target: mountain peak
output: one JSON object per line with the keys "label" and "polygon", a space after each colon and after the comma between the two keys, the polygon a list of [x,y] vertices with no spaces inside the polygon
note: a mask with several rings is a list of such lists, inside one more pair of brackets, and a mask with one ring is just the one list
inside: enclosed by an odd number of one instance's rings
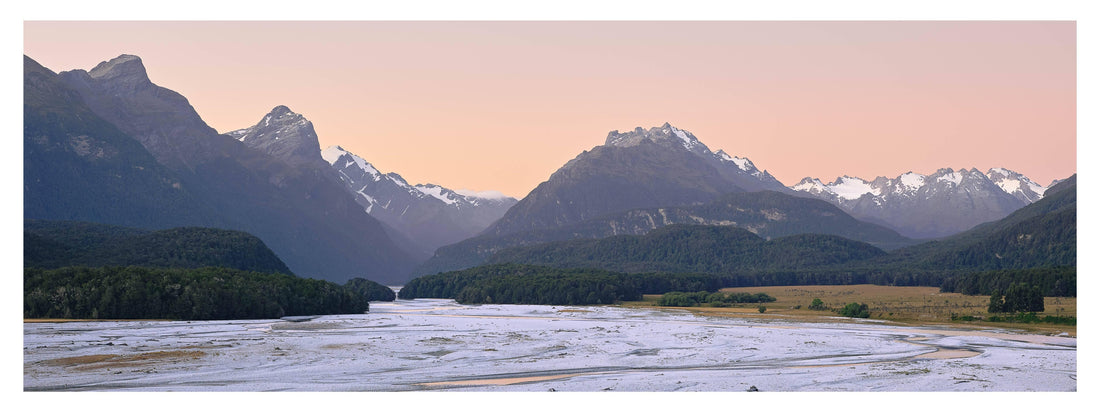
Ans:
{"label": "mountain peak", "polygon": [[1012,170],[1000,167],[996,167],[994,168],[990,168],[986,174],[993,180],[995,176],[999,175],[1002,177],[1018,177],[1023,175]]}
{"label": "mountain peak", "polygon": [[820,179],[811,177],[805,177],[797,184],[791,187],[793,190],[813,193],[817,194],[829,192],[830,193],[829,189]]}
{"label": "mountain peak", "polygon": [[690,151],[710,151],[690,132],[673,126],[666,121],[662,126],[651,128],[647,130],[641,127],[637,127],[632,131],[624,133],[614,130],[609,133],[605,142],[605,146],[628,147],[635,146],[647,140],[651,142],[675,146],[681,146]]}
{"label": "mountain peak", "polygon": [[254,126],[244,129],[233,131],[228,134],[249,146],[276,157],[294,163],[315,163],[320,160],[318,155],[321,151],[317,136],[311,122],[302,115],[292,111],[286,106],[280,105],[275,107]]}
{"label": "mountain peak", "polygon": [[261,121],[265,127],[270,125],[273,120],[278,124],[282,124],[295,123],[299,126],[303,126],[308,122],[303,115],[294,112],[285,105],[278,105],[271,110]]}
{"label": "mountain peak", "polygon": [[277,117],[287,115],[293,115],[297,113],[295,113],[285,105],[277,105],[269,112],[268,116],[272,116]]}
{"label": "mountain peak", "polygon": [[145,67],[138,56],[124,54],[113,59],[100,63],[88,73],[94,79],[105,81],[114,81],[127,83],[133,86],[150,83]]}
{"label": "mountain peak", "polygon": [[1027,203],[1032,203],[1042,198],[1049,187],[1044,187],[1036,183],[1020,173],[1004,168],[998,167],[996,168],[990,168],[986,174],[989,180],[1006,192]]}

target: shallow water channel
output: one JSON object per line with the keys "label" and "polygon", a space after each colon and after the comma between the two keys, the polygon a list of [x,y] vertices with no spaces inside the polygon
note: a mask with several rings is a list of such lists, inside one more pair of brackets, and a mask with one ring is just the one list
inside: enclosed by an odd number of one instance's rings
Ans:
{"label": "shallow water channel", "polygon": [[24,323],[24,391],[597,391],[744,391],[754,387],[761,391],[1076,391],[1076,338],[1023,334],[1010,331],[897,326],[874,321],[798,322],[766,317],[702,317],[683,310],[521,305],[460,305],[451,300],[419,299],[414,301],[374,302],[368,314],[325,316],[305,322],[270,320],[172,322],[162,321]]}

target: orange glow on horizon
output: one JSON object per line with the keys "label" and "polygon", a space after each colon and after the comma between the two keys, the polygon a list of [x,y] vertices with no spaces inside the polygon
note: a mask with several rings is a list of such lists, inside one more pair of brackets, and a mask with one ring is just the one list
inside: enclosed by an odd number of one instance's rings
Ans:
{"label": "orange glow on horizon", "polygon": [[609,131],[658,126],[666,121],[692,132],[712,149],[748,158],[789,186],[808,176],[831,180],[841,175],[894,177],[909,171],[927,174],[943,167],[1009,168],[1045,185],[1076,172],[1076,24],[1072,22],[160,22],[30,22],[24,22],[24,53],[53,71],[87,69],[123,53],[140,55],[153,82],[186,96],[205,121],[221,133],[251,126],[276,105],[285,105],[312,120],[323,147],[336,144],[367,159],[384,172],[398,172],[411,183],[435,183],[454,189],[497,190],[520,199],[568,160],[602,142]]}

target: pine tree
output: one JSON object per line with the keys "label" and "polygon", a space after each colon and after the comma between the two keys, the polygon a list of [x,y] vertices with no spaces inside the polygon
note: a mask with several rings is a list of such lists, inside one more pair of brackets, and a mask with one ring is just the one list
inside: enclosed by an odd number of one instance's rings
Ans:
{"label": "pine tree", "polygon": [[1005,297],[1001,294],[999,290],[994,290],[991,295],[988,310],[989,313],[999,313],[1005,311],[1005,306],[1004,301]]}

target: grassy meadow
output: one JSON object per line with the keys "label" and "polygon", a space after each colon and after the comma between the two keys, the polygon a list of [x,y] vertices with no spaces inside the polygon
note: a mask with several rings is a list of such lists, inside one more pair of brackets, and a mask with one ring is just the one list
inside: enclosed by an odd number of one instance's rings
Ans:
{"label": "grassy meadow", "polygon": [[[706,314],[725,316],[795,317],[802,321],[840,316],[830,309],[838,309],[849,303],[865,303],[870,307],[871,319],[885,320],[913,324],[929,324],[944,323],[1018,329],[1041,333],[1067,333],[1076,337],[1076,326],[1061,325],[971,321],[952,321],[952,314],[960,316],[988,316],[989,296],[969,296],[956,293],[941,293],[937,287],[903,287],[868,285],[817,285],[813,286],[789,286],[726,288],[721,292],[765,293],[776,298],[775,302],[762,304],[767,310],[761,314],[758,309],[759,304],[738,304],[731,307],[702,307],[682,308]],[[1046,311],[1037,315],[1077,316],[1077,298],[1045,297],[1044,302]],[[641,302],[624,302],[623,306],[655,306],[661,295],[646,295]],[[807,308],[815,298],[820,299],[829,310],[812,310]]]}

